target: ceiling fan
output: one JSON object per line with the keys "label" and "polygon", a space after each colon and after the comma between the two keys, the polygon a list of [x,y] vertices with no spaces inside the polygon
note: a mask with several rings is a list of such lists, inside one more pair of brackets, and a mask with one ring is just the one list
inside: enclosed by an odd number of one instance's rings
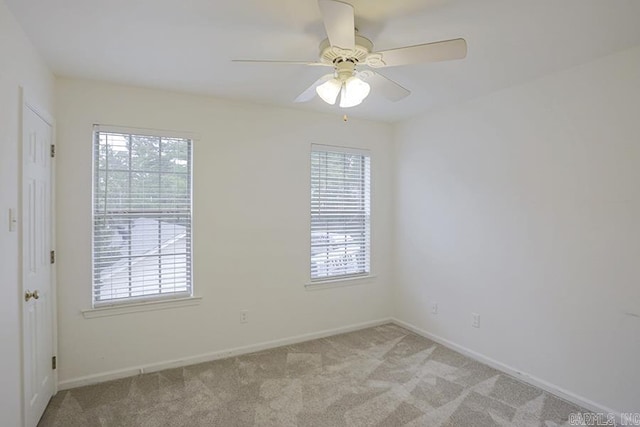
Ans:
{"label": "ceiling fan", "polygon": [[339,107],[346,108],[358,105],[370,94],[371,84],[383,96],[392,101],[398,101],[409,95],[410,91],[388,78],[378,73],[375,69],[428,62],[444,61],[465,58],[467,51],[466,41],[462,38],[415,45],[377,52],[373,52],[373,42],[357,34],[354,19],[354,8],[349,4],[335,0],[318,0],[319,6],[328,38],[320,44],[320,58],[319,62],[295,61],[248,60],[234,60],[234,62],[289,64],[332,67],[334,72],[321,77],[295,99],[295,102],[307,102],[314,98],[316,94],[328,104],[334,105],[340,95]]}

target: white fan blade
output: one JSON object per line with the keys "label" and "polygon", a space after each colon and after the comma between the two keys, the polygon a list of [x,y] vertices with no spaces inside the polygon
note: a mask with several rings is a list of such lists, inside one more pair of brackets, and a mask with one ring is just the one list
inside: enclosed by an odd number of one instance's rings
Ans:
{"label": "white fan blade", "polygon": [[334,74],[328,74],[321,77],[310,86],[293,101],[297,103],[303,102],[307,102],[313,99],[316,95],[316,88],[331,79],[334,78]]}
{"label": "white fan blade", "polygon": [[360,73],[359,77],[371,85],[373,93],[378,93],[387,99],[394,102],[398,101],[408,96],[411,92],[392,80],[378,73],[371,70],[367,70]]}
{"label": "white fan blade", "polygon": [[333,0],[318,0],[319,7],[323,16],[324,26],[331,46],[338,47],[347,50],[354,50],[355,46],[355,32],[354,11],[353,7],[349,4]]}
{"label": "white fan blade", "polygon": [[267,64],[290,65],[298,65],[317,66],[321,66],[332,67],[334,65],[321,62],[294,61],[265,60],[235,60],[235,59],[231,62],[248,63],[263,63]]}
{"label": "white fan blade", "polygon": [[375,68],[389,66],[395,66],[428,62],[434,62],[466,58],[467,50],[467,44],[463,38],[436,42],[400,48],[375,53],[381,55],[382,63],[377,63],[371,62],[370,66]]}

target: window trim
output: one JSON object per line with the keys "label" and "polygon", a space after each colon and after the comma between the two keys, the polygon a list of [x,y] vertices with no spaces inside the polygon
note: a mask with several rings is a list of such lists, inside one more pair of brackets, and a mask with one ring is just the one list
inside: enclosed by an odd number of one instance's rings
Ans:
{"label": "window trim", "polygon": [[[91,190],[91,257],[90,304],[91,309],[82,311],[84,317],[88,318],[108,316],[116,314],[143,311],[147,311],[180,306],[199,304],[201,298],[194,295],[194,264],[193,251],[194,245],[193,196],[194,158],[193,154],[195,143],[201,138],[194,132],[158,129],[131,127],[93,123],[92,127],[91,154],[91,177],[92,181]],[[191,205],[190,209],[191,219],[191,251],[190,261],[191,277],[190,288],[188,292],[180,292],[163,295],[154,295],[108,300],[103,302],[95,300],[93,269],[94,263],[94,223],[93,219],[95,208],[95,181],[96,175],[95,146],[96,137],[99,132],[110,133],[108,132],[158,137],[187,139],[191,141],[190,158],[190,185],[189,192]],[[99,314],[103,312],[111,314]]]}
{"label": "window trim", "polygon": [[112,316],[132,313],[161,310],[200,305],[203,298],[201,297],[192,295],[187,297],[183,296],[174,298],[164,298],[152,300],[148,300],[133,302],[128,302],[115,305],[103,305],[82,311],[83,317],[87,319]]}
{"label": "window trim", "polygon": [[370,272],[369,274],[363,275],[344,277],[322,280],[316,280],[308,282],[305,285],[306,290],[311,291],[317,290],[361,285],[369,283],[378,276]]}
{"label": "window trim", "polygon": [[367,156],[369,160],[369,252],[369,271],[366,273],[360,273],[347,275],[318,278],[311,278],[311,213],[309,210],[308,237],[308,270],[309,274],[307,283],[304,284],[306,291],[315,290],[358,285],[367,283],[376,278],[374,258],[374,215],[373,211],[374,203],[374,158],[373,151],[368,148],[363,148],[355,146],[332,145],[317,143],[310,143],[308,152],[309,170],[308,183],[311,188],[312,156],[313,151],[329,151]]}

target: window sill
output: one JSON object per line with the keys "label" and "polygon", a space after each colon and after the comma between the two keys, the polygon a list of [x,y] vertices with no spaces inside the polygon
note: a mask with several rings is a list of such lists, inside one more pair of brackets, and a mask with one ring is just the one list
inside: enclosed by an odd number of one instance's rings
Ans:
{"label": "window sill", "polygon": [[186,297],[184,298],[168,299],[125,304],[99,307],[82,311],[84,318],[87,319],[112,316],[140,312],[160,310],[199,305],[202,301],[202,297]]}
{"label": "window sill", "polygon": [[331,279],[319,281],[315,281],[305,284],[306,290],[311,291],[334,288],[338,287],[353,286],[371,282],[371,281],[377,277],[374,275],[368,275],[364,276],[358,276],[335,279]]}

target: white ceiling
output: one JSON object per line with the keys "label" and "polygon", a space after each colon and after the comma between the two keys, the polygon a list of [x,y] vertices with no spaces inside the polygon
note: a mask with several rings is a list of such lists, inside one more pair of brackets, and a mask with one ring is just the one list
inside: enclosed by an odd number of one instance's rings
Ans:
{"label": "white ceiling", "polygon": [[319,43],[326,37],[316,0],[304,0],[4,0],[56,75],[102,80],[134,85],[192,92],[275,105],[316,110],[386,121],[394,121],[413,116],[423,111],[479,96],[640,44],[640,0],[345,0],[354,5],[359,33],[373,41],[377,50],[459,37],[467,39],[469,55],[464,60],[389,68],[381,71],[413,92],[408,98],[393,104],[373,92],[362,105],[346,110],[328,106],[318,99],[306,104],[294,104],[292,100],[327,70],[323,67],[239,64],[229,61],[235,58],[298,60],[317,60]]}

